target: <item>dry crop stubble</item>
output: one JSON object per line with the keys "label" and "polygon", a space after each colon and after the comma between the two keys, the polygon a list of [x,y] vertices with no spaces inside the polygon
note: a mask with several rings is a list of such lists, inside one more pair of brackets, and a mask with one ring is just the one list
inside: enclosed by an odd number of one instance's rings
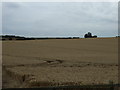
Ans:
{"label": "dry crop stubble", "polygon": [[[4,41],[3,44],[3,64],[7,70],[13,73],[17,73],[13,75],[20,75],[22,76],[27,75],[31,75],[33,76],[28,78],[30,79],[28,80],[27,76],[25,78],[26,82],[30,84],[29,87],[33,86],[47,86],[51,85],[55,86],[64,85],[76,85],[97,84],[108,84],[110,80],[117,84],[118,80],[118,52],[117,54],[118,49],[117,47],[118,43],[117,38],[102,39],[97,38],[99,39],[59,39],[43,40],[13,41]],[[33,80],[31,85],[29,82],[32,82],[30,80]],[[36,81],[36,85],[35,84]]]}

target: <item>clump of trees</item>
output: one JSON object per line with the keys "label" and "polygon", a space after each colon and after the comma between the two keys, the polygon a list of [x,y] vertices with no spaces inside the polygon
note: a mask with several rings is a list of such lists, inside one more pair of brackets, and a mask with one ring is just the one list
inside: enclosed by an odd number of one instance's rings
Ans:
{"label": "clump of trees", "polygon": [[97,38],[97,36],[96,35],[92,36],[92,33],[88,32],[88,33],[84,35],[84,38]]}

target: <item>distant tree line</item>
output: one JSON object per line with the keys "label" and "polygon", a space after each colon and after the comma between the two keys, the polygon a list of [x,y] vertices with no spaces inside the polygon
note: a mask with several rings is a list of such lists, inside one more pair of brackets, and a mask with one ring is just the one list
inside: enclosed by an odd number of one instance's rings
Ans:
{"label": "distant tree line", "polygon": [[79,39],[79,37],[47,37],[37,38],[33,37],[35,38],[30,37],[28,38],[29,37],[24,37],[12,35],[2,35],[1,37],[0,35],[0,39],[3,40],[33,40],[46,39]]}
{"label": "distant tree line", "polygon": [[[79,39],[81,37],[42,37],[38,38],[32,37],[25,37],[12,35],[1,35],[0,38],[0,40],[36,40],[43,39],[41,40],[46,39]],[[92,36],[92,33],[88,32],[88,33],[84,35],[84,38],[97,38],[97,36],[96,35]]]}

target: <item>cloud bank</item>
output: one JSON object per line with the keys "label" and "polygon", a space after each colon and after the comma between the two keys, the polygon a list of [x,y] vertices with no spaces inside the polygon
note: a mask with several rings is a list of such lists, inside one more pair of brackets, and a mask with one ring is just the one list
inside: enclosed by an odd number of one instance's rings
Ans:
{"label": "cloud bank", "polygon": [[34,2],[25,3],[15,2],[17,3],[11,2],[6,2],[2,4],[3,11],[2,14],[2,20],[3,34],[9,34],[26,36],[31,37],[47,37],[72,36],[76,36],[83,37],[85,33],[89,32],[88,31],[93,33],[93,34],[98,36],[101,37],[109,37],[118,35],[118,24],[117,26],[118,20],[118,9],[117,2],[79,2],[75,3],[71,2],[46,2],[32,3]]}

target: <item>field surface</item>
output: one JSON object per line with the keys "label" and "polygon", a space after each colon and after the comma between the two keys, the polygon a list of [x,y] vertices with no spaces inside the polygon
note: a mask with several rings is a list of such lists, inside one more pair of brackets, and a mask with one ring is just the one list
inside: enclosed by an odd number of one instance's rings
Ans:
{"label": "field surface", "polygon": [[[12,87],[30,87],[51,86],[56,86],[77,85],[86,85],[107,84],[112,83],[117,84],[118,82],[118,39],[116,38],[100,38],[94,39],[96,38],[93,38],[89,39],[58,39],[38,40],[18,41],[3,41],[2,44],[2,56],[3,70],[5,75],[3,75],[3,82],[7,82],[6,78],[8,78],[9,76],[8,83],[3,83],[3,88]],[[14,82],[9,83],[9,80],[11,80],[11,78],[17,82],[19,83],[15,86]]]}

